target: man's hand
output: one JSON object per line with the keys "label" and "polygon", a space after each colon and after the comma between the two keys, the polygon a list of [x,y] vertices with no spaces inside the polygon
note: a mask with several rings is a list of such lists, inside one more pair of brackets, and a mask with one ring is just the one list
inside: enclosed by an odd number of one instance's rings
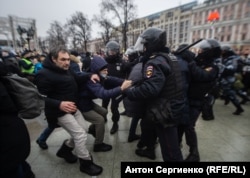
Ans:
{"label": "man's hand", "polygon": [[92,74],[90,79],[91,79],[92,82],[95,83],[98,81],[100,81],[100,79],[98,75],[96,74]]}
{"label": "man's hand", "polygon": [[126,80],[122,83],[121,88],[122,91],[130,87],[131,87],[132,83],[132,81],[130,80]]}
{"label": "man's hand", "polygon": [[68,113],[73,113],[77,111],[77,108],[74,102],[68,101],[62,101],[60,104],[60,109],[65,112]]}

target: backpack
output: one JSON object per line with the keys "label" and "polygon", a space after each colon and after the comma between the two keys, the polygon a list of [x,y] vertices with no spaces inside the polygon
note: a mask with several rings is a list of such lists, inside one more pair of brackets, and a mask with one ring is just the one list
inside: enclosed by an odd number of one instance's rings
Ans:
{"label": "backpack", "polygon": [[16,74],[9,74],[7,75],[2,77],[3,82],[9,93],[11,97],[16,105],[18,109],[18,116],[23,119],[34,119],[34,118],[39,116],[44,108],[44,98],[38,91],[37,87],[31,82],[26,78],[21,77]]}

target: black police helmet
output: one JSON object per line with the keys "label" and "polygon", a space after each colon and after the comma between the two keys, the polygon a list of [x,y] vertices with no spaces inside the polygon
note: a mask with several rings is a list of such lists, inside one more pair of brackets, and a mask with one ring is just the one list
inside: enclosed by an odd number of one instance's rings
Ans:
{"label": "black police helmet", "polygon": [[201,51],[200,51],[198,55],[204,60],[213,60],[220,57],[221,53],[221,48],[220,44],[217,40],[211,39],[208,39],[204,40],[198,45]]}
{"label": "black police helmet", "polygon": [[230,57],[228,56],[236,55],[236,54],[231,47],[227,45],[223,45],[222,47],[221,45],[221,54],[223,58]]}
{"label": "black police helmet", "polygon": [[135,44],[134,48],[136,51],[143,52],[144,47],[146,48],[146,52],[156,52],[161,50],[165,47],[166,43],[166,31],[155,27],[150,27],[144,31],[139,37],[137,40],[136,44]]}
{"label": "black police helmet", "polygon": [[106,55],[109,56],[118,56],[120,51],[120,47],[119,43],[118,43],[115,41],[109,41],[106,45]]}

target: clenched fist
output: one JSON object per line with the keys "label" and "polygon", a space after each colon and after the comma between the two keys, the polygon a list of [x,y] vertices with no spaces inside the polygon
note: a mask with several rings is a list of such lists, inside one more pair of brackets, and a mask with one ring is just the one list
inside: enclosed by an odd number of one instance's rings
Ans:
{"label": "clenched fist", "polygon": [[130,87],[131,87],[132,83],[132,80],[126,80],[122,83],[121,88],[122,91]]}

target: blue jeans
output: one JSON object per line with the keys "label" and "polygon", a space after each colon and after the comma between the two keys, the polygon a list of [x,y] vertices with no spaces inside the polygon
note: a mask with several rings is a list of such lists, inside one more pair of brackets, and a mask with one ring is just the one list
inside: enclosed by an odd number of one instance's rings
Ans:
{"label": "blue jeans", "polygon": [[48,138],[55,128],[53,128],[47,127],[41,134],[38,139],[38,140],[42,142],[46,142],[47,138]]}

